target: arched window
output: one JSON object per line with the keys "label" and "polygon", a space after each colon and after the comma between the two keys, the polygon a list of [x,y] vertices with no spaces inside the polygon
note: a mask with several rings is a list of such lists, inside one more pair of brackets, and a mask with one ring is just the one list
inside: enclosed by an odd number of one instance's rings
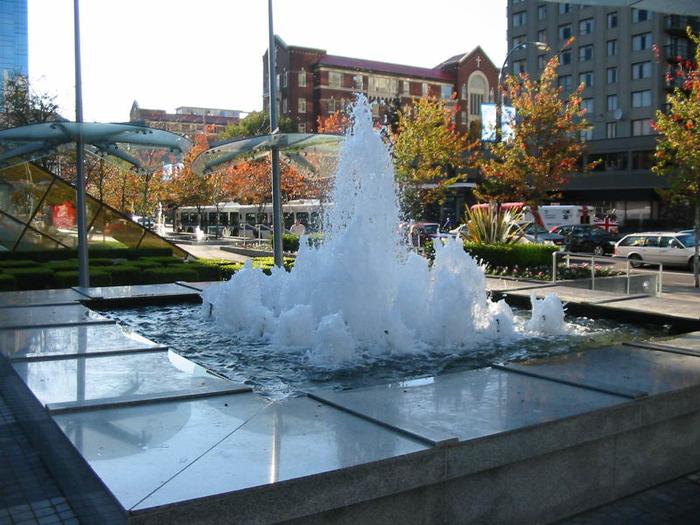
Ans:
{"label": "arched window", "polygon": [[470,119],[477,118],[480,116],[480,108],[481,104],[488,100],[489,90],[488,81],[483,73],[476,71],[470,75],[468,80],[469,110]]}

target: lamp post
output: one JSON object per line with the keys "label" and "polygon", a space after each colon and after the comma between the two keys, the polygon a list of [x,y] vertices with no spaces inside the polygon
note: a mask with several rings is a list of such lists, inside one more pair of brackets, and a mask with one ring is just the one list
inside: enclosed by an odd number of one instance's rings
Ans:
{"label": "lamp post", "polygon": [[502,137],[502,116],[503,94],[501,88],[504,76],[504,72],[508,63],[509,59],[514,52],[520,49],[530,46],[535,46],[539,51],[550,51],[548,44],[538,41],[527,41],[519,44],[513,47],[507,54],[498,75],[497,90],[496,119],[496,134],[495,138],[496,142],[500,142]]}
{"label": "lamp post", "polygon": [[268,82],[269,104],[270,132],[272,137],[271,158],[272,193],[273,239],[274,262],[277,267],[282,268],[283,266],[281,186],[279,159],[279,147],[276,143],[275,136],[278,132],[276,92],[276,52],[273,25],[273,19],[272,0],[268,0],[269,45],[268,52]]}
{"label": "lamp post", "polygon": [[[76,197],[78,239],[79,281],[79,286],[85,288],[89,287],[89,270],[87,236],[85,172],[84,171],[84,145],[82,131],[78,129],[78,138],[76,143],[77,199]],[[82,94],[81,65],[80,29],[79,14],[79,0],[74,0],[74,42],[75,64],[75,75],[76,123],[80,126],[83,121]]]}

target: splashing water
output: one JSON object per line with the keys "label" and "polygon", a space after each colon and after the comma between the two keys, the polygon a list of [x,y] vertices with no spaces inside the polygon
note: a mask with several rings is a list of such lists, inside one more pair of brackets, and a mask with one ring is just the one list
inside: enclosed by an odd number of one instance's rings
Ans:
{"label": "splashing water", "polygon": [[[318,366],[333,367],[351,363],[363,354],[371,355],[412,353],[435,347],[472,349],[494,340],[504,341],[519,335],[513,313],[505,301],[493,302],[487,298],[484,270],[465,252],[460,239],[450,239],[445,244],[435,243],[435,259],[432,265],[424,258],[412,252],[401,243],[399,232],[399,207],[392,163],[388,147],[373,128],[370,108],[366,98],[359,96],[352,110],[353,125],[342,147],[335,182],[333,202],[325,220],[325,242],[317,248],[310,247],[303,237],[295,265],[291,272],[275,268],[269,276],[247,264],[226,283],[208,288],[204,293],[204,310],[209,311],[222,326],[245,337],[268,340],[282,352],[285,348],[307,349],[310,364]],[[532,324],[532,330],[553,333],[557,322],[563,324],[563,318],[548,314],[546,323]]]}

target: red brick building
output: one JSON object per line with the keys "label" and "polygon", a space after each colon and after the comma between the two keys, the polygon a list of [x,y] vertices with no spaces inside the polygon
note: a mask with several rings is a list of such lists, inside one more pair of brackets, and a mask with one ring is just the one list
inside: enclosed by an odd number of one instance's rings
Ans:
{"label": "red brick building", "polygon": [[130,112],[130,122],[143,122],[146,126],[169,131],[191,138],[197,133],[201,133],[205,130],[210,139],[222,133],[228,125],[238,124],[241,118],[241,111],[215,108],[187,107],[183,106],[176,108],[176,113],[171,113],[158,109],[147,109],[139,107],[138,103],[134,100]]}
{"label": "red brick building", "polygon": [[[450,106],[455,108],[455,121],[461,131],[468,131],[470,123],[479,120],[480,103],[494,101],[498,70],[481,48],[477,47],[470,52],[456,55],[432,68],[426,68],[331,55],[324,50],[289,45],[276,36],[277,76],[277,102],[280,115],[290,117],[297,125],[300,132],[316,131],[318,119],[343,109],[356,92],[364,93],[373,104],[373,112],[378,122],[385,122],[392,112],[408,105],[416,98],[424,96],[441,97]],[[263,57],[263,105],[266,110],[269,104],[267,51]]]}

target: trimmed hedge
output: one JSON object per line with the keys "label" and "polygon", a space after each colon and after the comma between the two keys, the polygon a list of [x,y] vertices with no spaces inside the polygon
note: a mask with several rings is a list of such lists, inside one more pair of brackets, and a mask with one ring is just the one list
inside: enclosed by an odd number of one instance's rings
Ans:
{"label": "trimmed hedge", "polygon": [[79,264],[78,260],[68,259],[70,260],[48,261],[44,266],[56,272],[63,271],[77,271],[79,268]]}
{"label": "trimmed hedge", "polygon": [[24,290],[43,289],[51,286],[54,282],[54,272],[48,268],[37,266],[38,267],[20,268],[5,268],[3,271],[4,274],[8,274],[13,276],[16,282],[17,289]]}
{"label": "trimmed hedge", "polygon": [[482,244],[466,241],[464,245],[465,250],[473,257],[490,266],[509,266],[530,267],[547,265],[551,265],[552,259],[552,253],[560,250],[557,246],[538,244]]}
{"label": "trimmed hedge", "polygon": [[[108,259],[120,258],[137,259],[143,257],[154,257],[173,256],[172,248],[167,248],[89,248],[89,258],[110,258]],[[76,249],[65,249],[28,251],[16,251],[0,252],[0,261],[5,261],[23,259],[29,259],[39,262],[44,262],[71,259],[77,259],[78,255]]]}
{"label": "trimmed hedge", "polygon": [[149,269],[157,268],[161,268],[164,266],[157,262],[149,260],[142,259],[135,260],[129,261],[129,264],[136,266],[144,270]]}
{"label": "trimmed hedge", "polygon": [[166,265],[179,264],[183,262],[183,259],[173,256],[150,256],[146,257],[139,258],[139,261],[149,261],[157,263],[160,265]]}
{"label": "trimmed hedge", "polygon": [[123,263],[101,268],[100,269],[111,276],[112,285],[119,286],[140,284],[142,281],[142,269],[132,264]]}
{"label": "trimmed hedge", "polygon": [[0,261],[0,269],[7,268],[17,268],[36,267],[39,263],[33,260],[25,259],[18,259],[15,260]]}
{"label": "trimmed hedge", "polygon": [[[77,286],[79,285],[79,271],[59,271],[54,274],[53,278],[56,288],[67,288]],[[91,270],[89,277],[91,287],[108,286],[112,284],[111,276],[106,272],[98,270]]]}
{"label": "trimmed hedge", "polygon": [[158,284],[171,283],[177,281],[198,281],[198,275],[196,271],[191,269],[187,269],[184,264],[182,265],[176,265],[165,267],[146,269],[143,273],[143,280],[148,284]]}
{"label": "trimmed hedge", "polygon": [[10,274],[0,273],[0,291],[12,291],[16,290],[17,286],[16,280],[14,276]]}

